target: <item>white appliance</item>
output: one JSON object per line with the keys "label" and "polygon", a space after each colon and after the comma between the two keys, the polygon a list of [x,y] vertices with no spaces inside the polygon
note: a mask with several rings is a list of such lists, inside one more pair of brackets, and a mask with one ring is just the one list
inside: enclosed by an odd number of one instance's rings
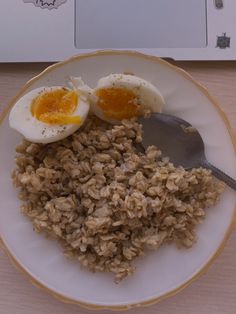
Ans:
{"label": "white appliance", "polygon": [[0,0],[0,62],[58,61],[73,55],[100,49],[133,49],[150,54],[181,60],[236,60],[236,0]]}

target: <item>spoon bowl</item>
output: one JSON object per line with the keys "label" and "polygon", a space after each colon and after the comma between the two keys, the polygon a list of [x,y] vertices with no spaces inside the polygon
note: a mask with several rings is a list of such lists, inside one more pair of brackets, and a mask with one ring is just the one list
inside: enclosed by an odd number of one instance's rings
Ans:
{"label": "spoon bowl", "polygon": [[144,132],[142,146],[146,148],[151,145],[157,146],[162,152],[164,156],[168,156],[171,162],[176,166],[182,166],[187,169],[202,167],[210,169],[215,177],[223,181],[232,188],[236,190],[236,181],[232,178],[211,164],[209,162],[206,158],[205,153],[204,143],[200,134],[190,123],[178,117],[167,114],[159,113],[153,113],[147,118],[143,117],[138,120],[142,124]]}

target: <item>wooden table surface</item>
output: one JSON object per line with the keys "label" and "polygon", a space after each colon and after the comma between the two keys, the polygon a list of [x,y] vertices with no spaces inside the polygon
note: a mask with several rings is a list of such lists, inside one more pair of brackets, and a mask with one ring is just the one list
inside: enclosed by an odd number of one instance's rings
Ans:
{"label": "wooden table surface", "polygon": [[[236,231],[234,230],[222,254],[217,259],[210,268],[208,272],[186,289],[175,296],[150,307],[130,310],[129,313],[142,314],[140,313],[151,314],[199,314],[236,314]],[[75,305],[64,304],[31,285],[28,281],[25,276],[18,272],[10,263],[4,252],[0,250],[0,314],[49,314],[53,313],[60,314],[84,314],[92,312]],[[206,86],[210,92],[219,102],[227,115],[236,134],[236,62],[178,62],[176,64],[187,70],[196,79]],[[46,67],[47,64],[0,64],[0,112],[18,90],[26,81]],[[98,314],[104,313],[106,311],[97,311]]]}

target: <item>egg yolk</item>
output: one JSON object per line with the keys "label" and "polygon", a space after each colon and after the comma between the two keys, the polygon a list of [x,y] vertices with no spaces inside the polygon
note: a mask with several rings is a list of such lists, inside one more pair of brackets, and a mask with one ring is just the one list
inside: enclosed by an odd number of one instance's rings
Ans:
{"label": "egg yolk", "polygon": [[97,104],[103,112],[106,117],[111,118],[116,120],[129,119],[135,116],[139,116],[139,109],[140,107],[137,102],[137,95],[132,91],[125,88],[102,88],[95,91],[98,98],[98,102]]}
{"label": "egg yolk", "polygon": [[78,96],[76,92],[69,90],[65,88],[60,88],[62,89],[58,89],[41,93],[33,100],[31,107],[31,112],[34,117],[41,121],[45,123],[52,124],[81,124],[81,116],[72,116],[72,115],[76,108],[78,104]]}

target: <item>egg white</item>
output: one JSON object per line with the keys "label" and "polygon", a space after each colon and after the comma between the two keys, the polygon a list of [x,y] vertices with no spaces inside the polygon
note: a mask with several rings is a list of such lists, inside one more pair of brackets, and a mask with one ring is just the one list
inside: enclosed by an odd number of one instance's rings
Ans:
{"label": "egg white", "polygon": [[51,87],[40,87],[33,90],[29,92],[19,99],[15,104],[11,110],[9,117],[9,123],[10,127],[16,130],[24,136],[28,140],[35,143],[45,143],[43,144],[54,142],[65,138],[73,133],[81,127],[87,116],[89,111],[89,103],[87,102],[79,96],[78,99],[78,104],[72,116],[79,115],[81,118],[81,125],[69,124],[65,125],[61,124],[48,124],[41,121],[34,117],[31,112],[31,106],[33,99],[43,92],[48,92],[63,88],[63,86],[53,86]]}

